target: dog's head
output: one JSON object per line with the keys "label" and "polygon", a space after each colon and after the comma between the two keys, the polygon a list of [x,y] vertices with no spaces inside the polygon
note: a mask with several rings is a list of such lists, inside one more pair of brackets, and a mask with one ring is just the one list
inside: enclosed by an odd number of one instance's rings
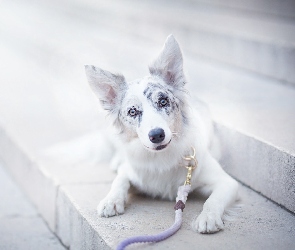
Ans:
{"label": "dog's head", "polygon": [[85,66],[87,77],[91,87],[99,99],[103,108],[109,111],[114,118],[115,125],[121,129],[123,134],[128,141],[139,139],[146,148],[152,151],[160,151],[169,146],[172,140],[177,140],[187,122],[186,115],[184,86],[185,82],[183,71],[183,61],[181,52],[178,43],[171,34],[167,39],[161,52],[157,58],[149,68],[151,75],[127,84],[123,75],[116,75],[93,66]]}

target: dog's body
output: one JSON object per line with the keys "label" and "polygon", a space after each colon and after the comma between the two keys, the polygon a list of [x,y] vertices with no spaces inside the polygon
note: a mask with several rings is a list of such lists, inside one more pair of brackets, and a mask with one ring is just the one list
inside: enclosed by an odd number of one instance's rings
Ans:
{"label": "dog's body", "polygon": [[185,80],[183,73],[183,66],[182,55],[178,45],[173,36],[169,36],[161,53],[150,68],[151,75],[127,84],[123,76],[115,75],[92,66],[86,66],[86,72],[90,85],[99,98],[104,109],[108,110],[114,122],[115,127],[120,130],[121,144],[116,145],[117,151],[112,162],[113,167],[117,169],[118,174],[113,183],[110,192],[98,205],[98,215],[107,217],[123,213],[130,184],[140,191],[153,197],[158,197],[166,199],[172,199],[176,197],[178,187],[183,184],[187,173],[183,156],[191,154],[191,147],[195,148],[198,167],[193,172],[191,183],[193,190],[200,188],[207,193],[211,194],[204,205],[204,209],[193,224],[193,228],[202,233],[208,233],[215,232],[223,228],[222,216],[226,208],[236,200],[238,183],[226,174],[211,154],[209,149],[213,138],[213,130],[209,114],[205,107],[199,103],[195,104],[193,108],[188,106],[187,99],[187,94],[184,88]]}

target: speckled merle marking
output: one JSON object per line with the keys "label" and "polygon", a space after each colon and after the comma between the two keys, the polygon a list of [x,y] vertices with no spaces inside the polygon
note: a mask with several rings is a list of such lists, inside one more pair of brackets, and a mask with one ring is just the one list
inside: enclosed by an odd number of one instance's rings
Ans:
{"label": "speckled merle marking", "polygon": [[134,99],[136,100],[129,100],[127,106],[121,109],[121,110],[118,117],[123,123],[123,124],[131,126],[140,126],[142,118],[143,111],[142,110],[141,104],[138,100]]}
{"label": "speckled merle marking", "polygon": [[155,109],[160,112],[163,111],[169,116],[177,107],[178,110],[178,105],[175,97],[172,90],[171,90],[167,87],[160,85],[162,84],[149,83],[147,88],[143,91],[144,96],[147,98]]}

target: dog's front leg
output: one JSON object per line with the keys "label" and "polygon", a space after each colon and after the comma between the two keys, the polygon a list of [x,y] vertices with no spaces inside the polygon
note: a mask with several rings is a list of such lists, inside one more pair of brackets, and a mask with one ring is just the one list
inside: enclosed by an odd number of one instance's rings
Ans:
{"label": "dog's front leg", "polygon": [[124,206],[128,196],[128,191],[130,187],[130,183],[128,178],[124,173],[119,171],[118,174],[112,184],[111,189],[107,195],[99,204],[97,208],[98,214],[102,217],[108,217],[124,213]]}
{"label": "dog's front leg", "polygon": [[211,194],[204,204],[203,209],[201,213],[193,223],[193,228],[201,233],[213,233],[223,229],[224,225],[222,219],[225,209],[233,203],[237,198],[238,183],[225,172],[224,171],[216,160],[212,156],[208,154],[205,159],[204,163],[204,167],[201,171],[199,179],[204,185],[205,190],[211,192]]}

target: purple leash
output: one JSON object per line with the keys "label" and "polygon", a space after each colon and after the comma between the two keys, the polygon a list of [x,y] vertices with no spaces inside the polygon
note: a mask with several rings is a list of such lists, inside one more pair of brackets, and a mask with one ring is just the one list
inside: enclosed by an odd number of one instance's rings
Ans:
{"label": "purple leash", "polygon": [[174,206],[175,212],[175,221],[173,225],[171,227],[164,231],[160,233],[155,235],[139,236],[131,237],[124,240],[117,246],[116,250],[124,250],[128,245],[136,243],[140,243],[157,242],[164,240],[169,237],[176,233],[180,228],[182,223],[182,217],[183,209],[184,209],[188,194],[190,190],[190,185],[183,185],[178,188],[178,192],[176,200],[177,201],[175,207]]}
{"label": "purple leash", "polygon": [[124,250],[127,246],[135,243],[139,243],[158,242],[162,241],[176,233],[180,229],[182,222],[182,214],[185,207],[185,202],[186,204],[188,194],[191,188],[191,182],[192,172],[197,166],[198,162],[195,156],[195,150],[192,146],[193,155],[183,157],[183,159],[189,162],[192,162],[192,165],[184,166],[188,169],[186,180],[183,185],[179,187],[177,192],[176,203],[174,207],[175,211],[175,222],[171,227],[164,231],[160,233],[155,235],[139,236],[131,237],[124,240],[117,246],[116,250]]}

